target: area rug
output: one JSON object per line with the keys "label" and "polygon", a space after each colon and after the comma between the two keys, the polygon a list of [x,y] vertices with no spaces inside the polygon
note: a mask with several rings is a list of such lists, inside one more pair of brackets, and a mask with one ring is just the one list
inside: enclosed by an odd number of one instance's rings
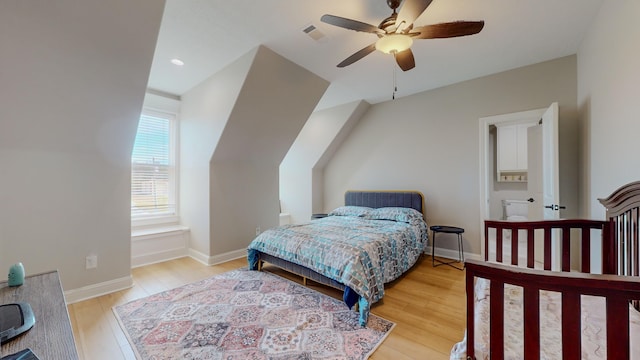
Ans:
{"label": "area rug", "polygon": [[135,352],[138,359],[308,359],[367,359],[383,341],[396,324],[371,314],[366,328],[359,325],[357,312],[348,309],[343,302],[273,274],[243,269],[238,269],[197,282],[133,301],[113,308],[114,312]]}

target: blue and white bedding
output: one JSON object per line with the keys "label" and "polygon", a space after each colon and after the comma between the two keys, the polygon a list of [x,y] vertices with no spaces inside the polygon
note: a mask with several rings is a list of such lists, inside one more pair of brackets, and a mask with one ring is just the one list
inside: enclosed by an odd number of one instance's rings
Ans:
{"label": "blue and white bedding", "polygon": [[311,269],[350,288],[359,296],[360,316],[360,324],[366,324],[370,306],[384,296],[384,284],[397,278],[409,269],[426,249],[428,233],[426,224],[420,212],[409,208],[372,208],[353,206],[343,206],[331,212],[327,217],[300,225],[285,225],[268,230],[259,235],[248,247],[249,268],[255,271],[258,267],[259,251]]}

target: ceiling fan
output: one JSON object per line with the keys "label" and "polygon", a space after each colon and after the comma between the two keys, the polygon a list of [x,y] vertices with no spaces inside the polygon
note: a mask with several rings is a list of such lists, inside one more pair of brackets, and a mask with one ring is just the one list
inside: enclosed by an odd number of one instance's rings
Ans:
{"label": "ceiling fan", "polygon": [[376,50],[393,54],[399,66],[404,72],[415,67],[415,61],[411,47],[414,39],[426,39],[460,37],[479,33],[484,25],[484,21],[460,21],[443,23],[414,27],[413,22],[423,13],[433,0],[404,0],[402,8],[396,12],[402,0],[386,0],[387,4],[393,11],[392,15],[383,20],[377,27],[363,22],[337,16],[326,14],[321,17],[322,22],[347,29],[376,34],[379,39],[374,43],[356,52],[337,65],[341,68],[350,65]]}

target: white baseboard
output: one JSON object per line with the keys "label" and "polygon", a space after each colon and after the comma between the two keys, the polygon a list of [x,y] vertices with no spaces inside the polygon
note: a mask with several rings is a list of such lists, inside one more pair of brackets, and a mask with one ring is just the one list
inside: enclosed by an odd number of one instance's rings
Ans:
{"label": "white baseboard", "polygon": [[[455,260],[459,259],[459,254],[457,250],[453,249],[448,249],[436,248],[435,256]],[[482,258],[479,254],[471,253],[464,252],[464,259],[475,260],[482,260]],[[429,251],[427,255],[431,255],[431,251]]]}
{"label": "white baseboard", "polygon": [[138,256],[132,256],[131,263],[131,267],[135,268],[171,260],[180,258],[188,256],[188,252],[186,248],[178,248],[180,249],[175,249],[157,252],[153,253],[145,254]]}
{"label": "white baseboard", "polygon": [[[209,256],[197,251],[193,249],[176,249],[171,250],[142,255],[132,260],[132,267],[136,267],[183,257],[188,256],[208,266],[248,256],[246,249],[241,249],[219,255]],[[129,288],[133,286],[133,280],[131,275],[125,277],[66,291],[64,293],[67,304],[75,303]],[[134,264],[135,260],[138,264]]]}
{"label": "white baseboard", "polygon": [[65,299],[68,305],[74,303],[122,290],[127,289],[133,286],[133,280],[131,276],[127,276],[117,279],[111,280],[104,282],[90,285],[76,289],[72,289],[64,292]]}
{"label": "white baseboard", "polygon": [[192,248],[188,248],[188,256],[201,263],[205,265],[209,266],[208,262],[209,260],[209,256]]}
{"label": "white baseboard", "polygon": [[236,250],[222,254],[218,255],[210,256],[191,248],[188,251],[188,256],[192,257],[195,260],[200,262],[205,265],[209,266],[218,264],[232,260],[242,258],[247,256],[247,249],[242,249]]}

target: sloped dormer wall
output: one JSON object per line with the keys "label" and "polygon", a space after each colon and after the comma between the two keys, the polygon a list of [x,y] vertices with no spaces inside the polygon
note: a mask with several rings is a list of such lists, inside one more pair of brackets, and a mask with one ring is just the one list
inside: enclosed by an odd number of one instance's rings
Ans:
{"label": "sloped dormer wall", "polygon": [[220,138],[238,97],[245,78],[255,55],[256,50],[246,54],[219,72],[215,74],[182,96],[180,128],[180,177],[179,210],[182,223],[190,228],[190,242],[189,246],[192,256],[197,258],[207,263],[210,252],[210,209],[209,205],[210,193],[210,160],[216,145]]}
{"label": "sloped dormer wall", "polygon": [[[328,86],[328,82],[262,46],[244,56],[221,73],[183,96],[183,127],[181,143],[193,141],[188,137],[196,133],[199,140],[190,144],[193,148],[182,156],[181,206],[184,224],[192,228],[192,255],[208,263],[212,263],[238,256],[255,236],[257,229],[263,230],[277,225],[279,210],[279,164],[309,117]],[[224,93],[224,103],[208,97],[217,92],[211,89],[218,89]],[[197,163],[185,157],[197,152]],[[190,130],[183,129],[189,121],[193,126]],[[198,171],[192,171],[187,166],[191,166]],[[185,178],[192,180],[185,184]],[[187,208],[195,206],[197,210]]]}
{"label": "sloped dormer wall", "polygon": [[357,101],[326,109],[320,110],[313,113],[296,139],[280,166],[280,198],[282,202],[282,211],[289,214],[291,223],[300,223],[309,221],[312,214],[324,212],[324,168],[337,149],[370,106],[366,101]]}

